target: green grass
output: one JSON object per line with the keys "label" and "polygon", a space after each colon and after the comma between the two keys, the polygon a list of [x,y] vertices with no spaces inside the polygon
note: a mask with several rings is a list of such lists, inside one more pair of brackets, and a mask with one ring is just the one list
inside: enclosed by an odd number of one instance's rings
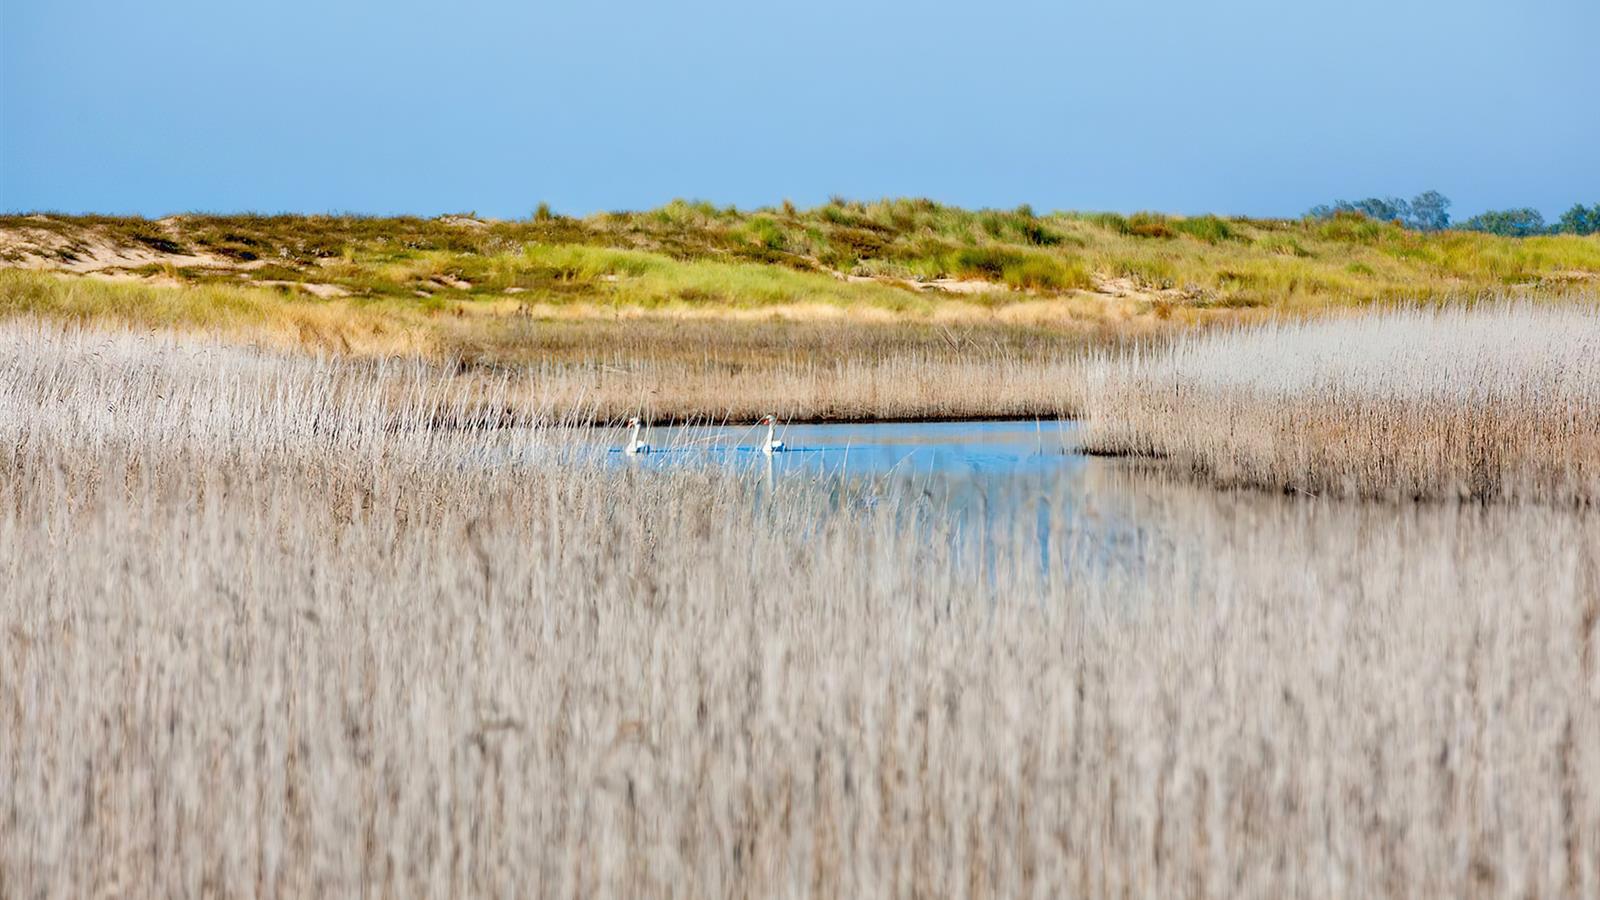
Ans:
{"label": "green grass", "polygon": [[181,323],[204,329],[225,327],[235,321],[261,320],[272,301],[271,295],[256,288],[211,285],[184,292],[152,285],[61,278],[28,271],[0,269],[0,318],[37,315],[85,321],[108,320],[133,325],[157,327]]}
{"label": "green grass", "polygon": [[1184,234],[1210,244],[1215,244],[1222,241],[1238,239],[1239,235],[1224,220],[1213,215],[1177,219],[1170,224],[1170,230],[1180,234]]}
{"label": "green grass", "polygon": [[1078,260],[1060,255],[992,246],[963,248],[953,251],[945,257],[939,273],[961,278],[973,278],[1003,283],[1011,288],[1050,291],[1091,288],[1093,280]]}

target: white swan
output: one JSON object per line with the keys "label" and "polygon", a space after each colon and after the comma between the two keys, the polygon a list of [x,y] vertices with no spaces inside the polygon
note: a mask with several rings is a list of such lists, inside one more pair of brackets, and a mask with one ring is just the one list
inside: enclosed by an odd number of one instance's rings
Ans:
{"label": "white swan", "polygon": [[776,452],[784,451],[785,443],[774,438],[775,422],[775,417],[769,414],[763,417],[760,424],[766,424],[768,428],[765,440],[762,445],[762,452],[769,455]]}
{"label": "white swan", "polygon": [[644,454],[651,452],[651,447],[639,439],[641,420],[637,417],[633,417],[627,422],[632,429],[630,439],[624,449],[624,453],[630,455]]}

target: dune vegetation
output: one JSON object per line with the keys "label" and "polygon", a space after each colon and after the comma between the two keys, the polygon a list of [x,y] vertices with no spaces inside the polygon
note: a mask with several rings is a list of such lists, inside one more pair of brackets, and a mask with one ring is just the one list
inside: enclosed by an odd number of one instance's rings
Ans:
{"label": "dune vegetation", "polygon": [[1526,499],[1562,503],[1591,503],[1600,498],[1600,307],[1592,302],[1554,306],[1498,303],[1471,308],[1398,311],[1308,322],[1279,322],[1179,339],[1159,347],[1100,357],[1086,366],[1081,397],[1088,426],[1085,443],[1093,451],[1159,458],[1221,484],[1334,495],[1400,499]]}
{"label": "dune vegetation", "polygon": [[1202,316],[1206,310],[1319,306],[1390,300],[1454,299],[1515,287],[1556,288],[1600,273],[1600,239],[1566,234],[1517,240],[1472,232],[1421,232],[1347,213],[1323,219],[1277,220],[1137,214],[964,210],[922,200],[836,201],[804,211],[790,206],[743,211],[680,200],[655,210],[571,218],[540,211],[524,221],[486,221],[463,215],[431,219],[330,216],[177,216],[159,220],[41,215],[0,217],[1,254],[12,262],[78,268],[111,266],[188,282],[273,282],[276,286],[319,285],[353,296],[445,303],[512,296],[529,305],[586,303],[613,308],[764,308],[792,303],[873,307],[896,312],[926,312],[929,291],[963,281],[995,290],[957,295],[966,302],[992,306],[1077,293],[1134,296],[1143,312]]}
{"label": "dune vegetation", "polygon": [[1469,232],[1421,232],[1347,213],[1303,220],[961,210],[920,200],[835,201],[809,210],[782,207],[745,211],[680,201],[655,210],[571,218],[540,209],[525,220],[183,215],[161,219],[44,215],[0,215],[0,314],[199,333],[251,345],[362,357],[421,356],[497,378],[512,369],[538,371],[553,395],[584,406],[599,418],[708,419],[775,411],[791,418],[886,418],[1072,414],[1076,409],[1076,361],[1088,353],[1161,341],[1198,329],[1412,303],[1439,305],[1512,295],[1540,302],[1592,293],[1600,276],[1600,237],[1567,235],[1514,239]]}
{"label": "dune vegetation", "polygon": [[[519,372],[493,384],[420,360],[310,356],[193,337],[12,319],[0,336],[0,883],[7,895],[518,894],[535,885],[547,895],[1593,896],[1600,888],[1600,574],[1594,511],[1538,504],[1374,504],[1207,490],[1112,466],[1084,485],[1025,500],[1062,510],[1044,534],[1030,516],[958,529],[924,493],[800,478],[769,485],[742,473],[688,466],[641,468],[582,454],[576,431],[502,416],[539,385]],[[1527,339],[1554,337],[1559,323],[1519,309],[1495,313]]]}

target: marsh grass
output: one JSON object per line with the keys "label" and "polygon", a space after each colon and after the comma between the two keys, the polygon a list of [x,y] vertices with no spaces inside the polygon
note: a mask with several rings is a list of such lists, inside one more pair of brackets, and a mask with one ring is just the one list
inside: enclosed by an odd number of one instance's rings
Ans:
{"label": "marsh grass", "polygon": [[1472,308],[1403,311],[1313,322],[1275,323],[1221,331],[1155,348],[1101,358],[1087,367],[1083,400],[1089,428],[1086,445],[1099,452],[1159,457],[1218,483],[1332,495],[1403,499],[1532,500],[1590,504],[1600,497],[1600,312],[1592,302],[1559,306],[1488,302]]}
{"label": "marsh grass", "polygon": [[1009,354],[953,354],[939,351],[922,354],[903,352],[874,360],[774,361],[746,366],[711,366],[664,361],[548,365],[531,368],[526,376],[541,383],[543,395],[559,406],[584,408],[602,421],[619,421],[635,414],[655,423],[695,421],[752,421],[770,412],[787,421],[959,420],[1014,417],[1055,419],[1074,415],[1081,405],[1081,364],[1075,356],[1046,362]]}
{"label": "marsh grass", "polygon": [[0,332],[0,884],[18,896],[376,893],[425,897],[536,891],[545,895],[1590,896],[1600,889],[1600,678],[1595,517],[1546,507],[1380,506],[1219,494],[1110,471],[1076,493],[1027,499],[1061,509],[1044,536],[1031,518],[958,533],[924,496],[889,493],[863,504],[817,480],[777,483],[694,466],[642,470],[576,455],[567,432],[529,419],[510,429],[434,429],[440,408],[484,423],[538,384],[462,382],[425,362],[293,357],[203,340],[10,321]]}

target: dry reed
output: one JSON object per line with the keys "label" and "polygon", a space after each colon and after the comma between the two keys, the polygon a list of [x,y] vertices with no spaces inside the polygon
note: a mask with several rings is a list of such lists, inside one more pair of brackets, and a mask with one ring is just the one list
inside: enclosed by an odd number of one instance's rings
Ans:
{"label": "dry reed", "polygon": [[829,361],[773,362],[744,367],[648,360],[530,367],[527,377],[539,385],[540,409],[583,410],[600,421],[620,421],[635,413],[651,421],[752,421],[769,412],[787,420],[891,420],[1064,417],[1078,410],[1081,363],[1074,356],[1042,362],[1009,355],[952,356],[936,354],[901,354],[875,359],[846,358]]}
{"label": "dry reed", "polygon": [[1522,304],[1389,312],[1341,319],[1269,324],[1181,339],[1167,346],[1100,358],[1087,367],[1084,400],[1090,448],[1101,452],[1162,457],[1220,484],[1349,496],[1409,499],[1528,499],[1560,503],[1591,502],[1600,496],[1600,311],[1587,304],[1541,306]]}
{"label": "dry reed", "polygon": [[738,474],[684,467],[657,472],[584,459],[556,429],[444,431],[427,427],[443,409],[470,423],[536,386],[461,387],[422,365],[290,358],[203,343],[10,322],[0,330],[0,892],[9,896],[159,895],[1094,896],[1593,896],[1600,888],[1600,576],[1594,515],[1549,507],[1371,506],[1204,492],[1112,470],[1083,491],[1031,499],[1059,508],[1043,544],[1031,518],[960,533],[923,499],[895,494],[864,504],[803,478],[767,489]]}

